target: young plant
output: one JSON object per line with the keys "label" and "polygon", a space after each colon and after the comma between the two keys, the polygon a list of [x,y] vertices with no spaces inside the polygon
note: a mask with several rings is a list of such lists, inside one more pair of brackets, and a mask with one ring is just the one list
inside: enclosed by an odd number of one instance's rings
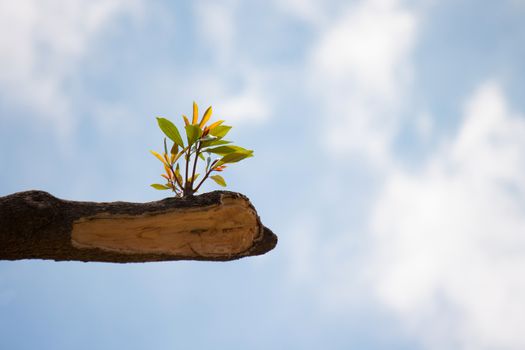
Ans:
{"label": "young plant", "polygon": [[[198,106],[194,101],[193,106],[193,114],[191,123],[185,115],[182,116],[185,125],[186,143],[176,127],[170,120],[160,117],[157,118],[158,125],[170,141],[164,138],[164,150],[163,154],[154,151],[150,151],[156,158],[162,162],[165,172],[162,176],[166,182],[162,184],[152,184],[151,186],[158,190],[171,190],[179,197],[191,196],[199,190],[206,179],[211,178],[220,186],[225,187],[226,183],[222,176],[213,173],[222,172],[229,164],[238,162],[253,155],[253,151],[234,145],[229,141],[223,139],[232,127],[223,125],[224,119],[207,125],[212,115],[212,107],[210,106],[199,121],[199,110]],[[204,175],[197,181],[200,175],[197,171],[199,161],[204,162],[200,167]]]}

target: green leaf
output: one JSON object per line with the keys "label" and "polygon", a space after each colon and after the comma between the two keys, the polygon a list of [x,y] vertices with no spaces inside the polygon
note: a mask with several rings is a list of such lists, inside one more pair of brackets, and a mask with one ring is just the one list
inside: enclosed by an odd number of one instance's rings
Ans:
{"label": "green leaf", "polygon": [[198,172],[194,177],[189,177],[191,178],[187,181],[191,183],[192,183],[198,178],[200,174]]}
{"label": "green leaf", "polygon": [[242,151],[238,151],[231,153],[227,154],[220,159],[215,165],[214,168],[222,165],[228,163],[235,163],[240,161],[246,158],[254,156],[253,155],[253,151],[241,152]]}
{"label": "green leaf", "polygon": [[210,130],[210,134],[217,137],[221,138],[225,136],[229,131],[232,127],[230,126],[220,125],[214,128],[215,129]]}
{"label": "green leaf", "polygon": [[183,180],[181,175],[180,172],[180,168],[178,163],[177,163],[175,171],[175,175],[179,183],[183,184]]}
{"label": "green leaf", "polygon": [[159,117],[157,117],[158,124],[160,128],[164,133],[167,136],[174,142],[180,146],[180,147],[184,147],[184,145],[180,134],[177,128],[172,122],[167,119]]}
{"label": "green leaf", "polygon": [[189,145],[193,145],[202,135],[202,129],[197,125],[186,125],[185,128],[187,136],[188,143]]}
{"label": "green leaf", "polygon": [[200,138],[199,141],[203,142],[208,141],[218,140],[220,138],[208,135],[205,136]]}
{"label": "green leaf", "polygon": [[223,145],[232,143],[231,142],[231,141],[224,140],[217,138],[218,139],[207,141],[203,141],[202,144],[202,149],[208,147]]}
{"label": "green leaf", "polygon": [[204,151],[211,153],[217,154],[220,155],[224,155],[235,152],[254,152],[241,147],[232,145],[227,145],[229,146],[221,146],[213,148],[207,149]]}
{"label": "green leaf", "polygon": [[205,158],[203,154],[201,153],[199,153],[199,158],[203,160],[204,162],[205,160]]}
{"label": "green leaf", "polygon": [[225,181],[222,176],[218,175],[212,175],[214,176],[210,176],[217,184],[223,187],[225,187],[227,186]]}
{"label": "green leaf", "polygon": [[150,186],[154,188],[154,189],[161,190],[168,190],[171,188],[165,185],[159,184],[151,184]]}
{"label": "green leaf", "polygon": [[170,153],[172,154],[176,154],[174,155],[178,154],[178,148],[179,148],[177,144],[175,142],[172,147]]}

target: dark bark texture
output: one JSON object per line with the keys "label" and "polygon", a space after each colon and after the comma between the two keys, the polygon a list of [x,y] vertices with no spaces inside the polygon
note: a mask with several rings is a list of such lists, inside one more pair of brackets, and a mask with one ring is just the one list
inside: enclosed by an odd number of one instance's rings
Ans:
{"label": "dark bark texture", "polygon": [[[0,260],[45,259],[60,261],[109,262],[119,263],[182,260],[228,261],[248,256],[261,255],[273,249],[277,243],[277,236],[262,224],[249,200],[242,194],[226,191],[215,191],[188,198],[168,198],[158,201],[146,203],[112,202],[85,202],[62,200],[42,191],[27,191],[0,197]],[[253,238],[245,250],[232,253],[216,254],[212,256],[198,253],[177,255],[153,252],[133,253],[95,248],[78,248],[72,244],[72,232],[74,223],[78,220],[102,215],[106,218],[119,217],[162,217],[164,213],[176,210],[180,212],[189,212],[212,206],[220,206],[223,196],[246,201],[256,217],[256,223]]]}

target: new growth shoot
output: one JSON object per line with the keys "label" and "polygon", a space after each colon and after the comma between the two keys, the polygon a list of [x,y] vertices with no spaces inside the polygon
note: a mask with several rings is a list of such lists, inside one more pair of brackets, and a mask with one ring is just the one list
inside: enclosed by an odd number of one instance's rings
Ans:
{"label": "new growth shoot", "polygon": [[[223,139],[232,127],[223,125],[224,119],[207,125],[212,115],[212,107],[210,106],[199,121],[199,110],[198,106],[194,101],[193,106],[193,114],[191,123],[185,115],[182,116],[185,126],[186,144],[176,126],[169,120],[161,117],[157,118],[158,125],[169,140],[164,137],[164,150],[163,154],[154,151],[150,152],[162,162],[165,172],[161,176],[166,180],[164,184],[152,184],[151,186],[158,190],[171,190],[179,197],[191,196],[196,193],[205,181],[210,178],[223,187],[227,186],[225,180],[216,172],[222,172],[229,164],[238,162],[253,155],[253,151],[234,145],[229,141]],[[203,163],[200,167],[204,175],[199,179],[200,173],[197,173],[198,165]]]}

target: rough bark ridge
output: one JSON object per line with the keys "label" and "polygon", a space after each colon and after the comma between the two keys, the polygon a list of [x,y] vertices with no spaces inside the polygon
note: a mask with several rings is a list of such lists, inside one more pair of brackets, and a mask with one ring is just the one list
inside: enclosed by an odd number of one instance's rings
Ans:
{"label": "rough bark ridge", "polygon": [[107,203],[83,202],[62,200],[42,191],[28,191],[0,197],[0,260],[40,259],[88,261],[126,263],[177,260],[194,260],[225,261],[238,259],[247,256],[261,255],[273,249],[277,243],[277,236],[262,224],[253,206],[243,194],[226,191],[216,191],[189,198],[167,198],[160,201],[145,203],[111,202]]}

